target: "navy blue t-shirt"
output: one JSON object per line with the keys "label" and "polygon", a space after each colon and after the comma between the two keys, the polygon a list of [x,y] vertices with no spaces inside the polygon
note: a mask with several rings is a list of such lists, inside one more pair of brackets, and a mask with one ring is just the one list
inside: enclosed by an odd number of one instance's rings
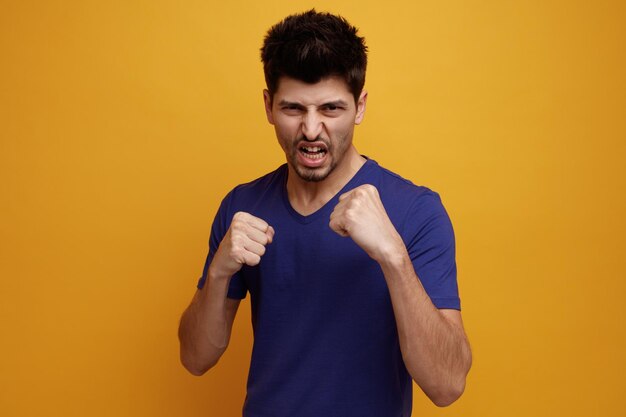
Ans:
{"label": "navy blue t-shirt", "polygon": [[288,169],[286,164],[255,181],[235,187],[224,199],[213,223],[209,252],[198,288],[203,287],[208,267],[236,212],[245,211],[266,221],[275,229],[274,241],[268,245],[259,265],[253,267],[245,266],[231,280],[227,297],[240,299],[250,292],[254,341],[243,417],[402,417],[410,416],[412,404],[412,382],[402,359],[394,316],[387,285],[379,265],[349,238],[340,236],[329,228],[329,219],[340,195],[363,184],[372,184],[377,188],[386,211],[405,243],[419,279],[436,307],[460,309],[456,278],[455,247],[452,225],[438,195],[427,188],[417,186],[380,166],[369,158],[346,186],[324,206],[311,215],[302,216],[290,206],[286,188]]}

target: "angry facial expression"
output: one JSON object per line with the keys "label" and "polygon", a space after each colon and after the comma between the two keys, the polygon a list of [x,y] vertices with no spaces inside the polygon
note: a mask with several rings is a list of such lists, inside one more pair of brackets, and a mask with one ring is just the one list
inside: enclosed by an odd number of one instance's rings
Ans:
{"label": "angry facial expression", "polygon": [[346,162],[343,158],[352,145],[354,126],[362,121],[364,114],[367,94],[363,91],[357,103],[344,80],[338,77],[325,78],[314,84],[310,84],[283,76],[279,81],[277,90],[271,98],[268,91],[264,91],[265,107],[268,120],[274,126],[278,140],[285,153],[289,166],[305,181],[321,181],[327,178],[337,167]]}

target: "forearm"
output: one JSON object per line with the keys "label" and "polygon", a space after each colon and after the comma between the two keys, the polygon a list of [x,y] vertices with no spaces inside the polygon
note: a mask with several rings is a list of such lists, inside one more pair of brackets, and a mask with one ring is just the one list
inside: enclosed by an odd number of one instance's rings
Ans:
{"label": "forearm", "polygon": [[216,364],[228,345],[231,330],[232,320],[229,325],[229,314],[235,314],[227,309],[226,293],[228,289],[229,279],[222,277],[216,277],[209,268],[209,272],[203,288],[197,291],[191,303],[182,316],[179,327],[180,351],[181,362],[193,375],[201,375]]}
{"label": "forearm", "polygon": [[380,264],[388,286],[395,316],[403,359],[409,372],[413,378],[435,404],[442,406],[450,404],[460,396],[465,386],[465,378],[471,364],[471,354],[463,329],[460,312],[452,310],[439,310],[434,306],[416,274],[406,249],[405,244],[386,212],[377,189],[372,184],[365,184],[341,195],[330,217],[330,227],[341,236],[348,236],[372,258]]}
{"label": "forearm", "polygon": [[465,385],[465,379],[471,365],[471,352],[458,314],[458,322],[451,320],[441,311],[434,306],[416,274],[408,255],[405,251],[398,255],[390,256],[380,263],[387,282],[396,319],[401,350],[407,368],[412,377],[435,404],[445,406],[456,400],[463,392]]}
{"label": "forearm", "polygon": [[193,374],[200,375],[215,365],[226,349],[228,344],[235,315],[239,304],[239,300],[226,299],[231,277],[245,265],[256,266],[265,252],[265,246],[271,243],[275,230],[263,220],[244,212],[236,212],[233,217],[228,230],[220,243],[208,269],[205,284],[202,289],[197,291],[192,302],[182,316],[179,329],[181,363]]}

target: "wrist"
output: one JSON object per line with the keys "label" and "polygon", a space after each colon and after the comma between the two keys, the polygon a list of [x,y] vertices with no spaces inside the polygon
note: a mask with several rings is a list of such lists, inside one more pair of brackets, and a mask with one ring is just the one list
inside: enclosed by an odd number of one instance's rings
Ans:
{"label": "wrist", "polygon": [[382,266],[386,265],[393,266],[402,264],[407,257],[408,259],[408,254],[403,240],[396,232],[387,239],[381,241],[378,246],[376,253],[372,258],[378,262]]}
{"label": "wrist", "polygon": [[209,266],[204,284],[201,290],[201,299],[213,303],[220,302],[219,300],[225,299],[227,294],[230,282],[230,277],[219,273],[216,268],[212,268]]}
{"label": "wrist", "polygon": [[207,280],[214,281],[224,281],[228,282],[232,276],[233,275],[222,271],[218,268],[212,264],[211,264],[208,269],[207,274]]}
{"label": "wrist", "polygon": [[375,260],[376,260],[384,271],[389,270],[395,270],[402,269],[411,264],[411,261],[407,251],[404,245],[396,245],[383,250],[380,253]]}

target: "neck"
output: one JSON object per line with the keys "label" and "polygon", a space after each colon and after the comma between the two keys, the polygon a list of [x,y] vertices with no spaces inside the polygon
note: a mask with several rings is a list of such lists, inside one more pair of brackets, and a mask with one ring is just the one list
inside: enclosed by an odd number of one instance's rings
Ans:
{"label": "neck", "polygon": [[323,206],[331,199],[350,181],[366,161],[358,152],[353,145],[346,153],[343,159],[335,168],[324,180],[316,182],[306,181],[299,177],[290,165],[287,183],[287,189],[289,201],[294,209],[301,214],[306,215],[312,214]]}

